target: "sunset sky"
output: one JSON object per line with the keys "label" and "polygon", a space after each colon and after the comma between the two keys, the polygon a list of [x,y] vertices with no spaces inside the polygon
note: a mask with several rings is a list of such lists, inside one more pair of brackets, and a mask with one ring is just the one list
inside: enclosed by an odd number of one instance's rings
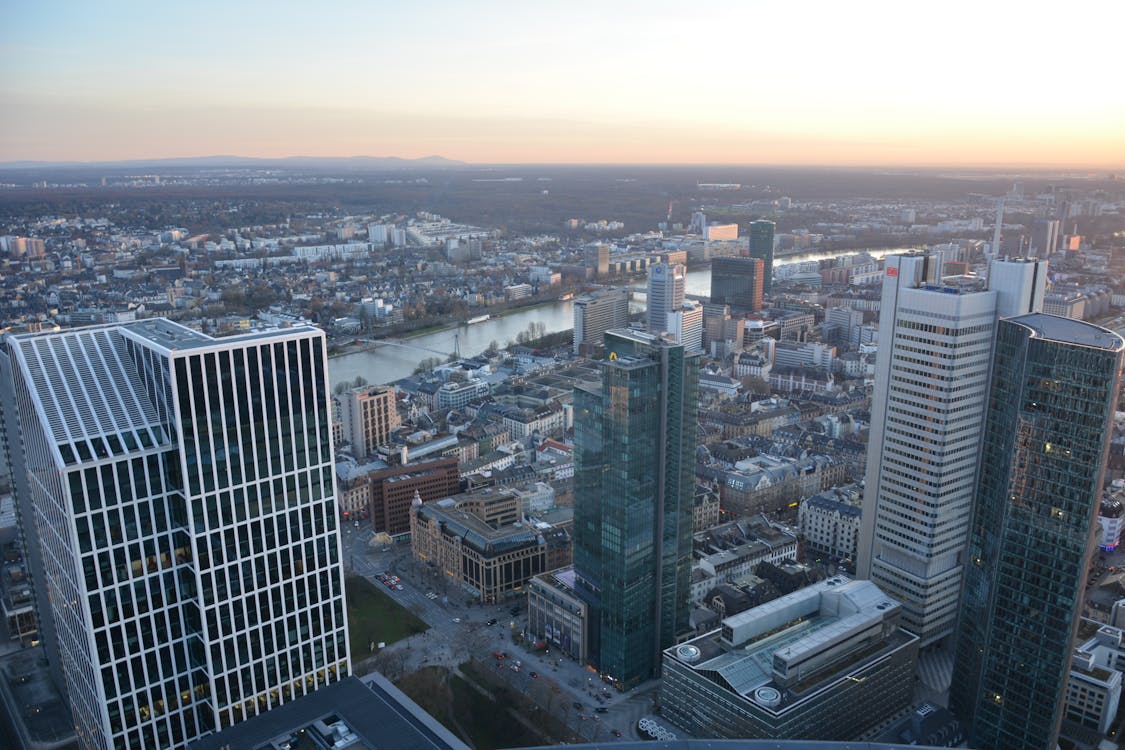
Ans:
{"label": "sunset sky", "polygon": [[779,2],[560,2],[319,0],[315,2],[157,2],[8,0],[0,5],[0,160],[103,160],[232,154],[247,156],[441,156],[479,163],[681,163],[1056,166],[1114,168],[1125,166],[1125,59],[1121,56],[1125,3],[1078,0],[1043,11],[1025,3]]}

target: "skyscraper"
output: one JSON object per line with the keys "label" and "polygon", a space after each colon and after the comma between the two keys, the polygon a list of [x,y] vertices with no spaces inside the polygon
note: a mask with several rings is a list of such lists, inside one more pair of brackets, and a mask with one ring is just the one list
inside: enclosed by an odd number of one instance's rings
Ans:
{"label": "skyscraper", "polygon": [[611,329],[628,326],[629,304],[627,291],[623,289],[610,289],[588,296],[577,297],[574,301],[574,325],[573,348],[575,354],[581,353],[583,347],[593,347],[600,346],[605,332]]}
{"label": "skyscraper", "polygon": [[609,263],[610,245],[603,243],[595,243],[585,247],[585,267],[592,270],[594,275],[598,277],[605,277],[608,273]]}
{"label": "skyscraper", "polygon": [[991,348],[997,319],[1041,309],[1046,273],[1045,261],[994,261],[989,282],[970,277],[942,278],[940,257],[921,253],[886,257],[880,316],[880,337],[872,404],[864,505],[857,563],[857,575],[873,580],[904,605],[903,627],[920,637],[923,647],[952,633],[956,617],[980,441],[980,426],[986,404]]}
{"label": "skyscraper", "polygon": [[686,268],[680,264],[657,263],[649,267],[647,291],[647,330],[651,333],[658,334],[667,329],[667,314],[679,310],[685,298]]}
{"label": "skyscraper", "polygon": [[84,748],[170,748],[262,712],[348,675],[350,668],[337,523],[323,332],[307,327],[216,340],[166,320],[155,320],[7,337],[3,359],[17,409],[5,409],[16,467],[15,488],[26,536],[42,554],[35,573],[42,616],[53,624],[51,651],[61,664],[80,742]]}
{"label": "skyscraper", "polygon": [[730,305],[736,312],[759,312],[762,308],[762,298],[765,276],[765,263],[761,258],[721,257],[712,260],[711,291],[711,302]]}
{"label": "skyscraper", "polygon": [[749,249],[750,257],[761,259],[764,264],[765,273],[763,287],[763,291],[767,293],[771,291],[772,287],[773,254],[774,248],[775,223],[767,220],[757,220],[750,223],[749,228]]}
{"label": "skyscraper", "polygon": [[588,652],[601,671],[631,687],[654,676],[660,668],[662,651],[687,629],[699,371],[699,355],[665,337],[629,330],[615,330],[605,334],[606,354],[600,387],[575,389],[575,552],[576,592],[590,607]]}
{"label": "skyscraper", "polygon": [[950,708],[970,726],[970,745],[981,750],[1053,750],[1056,745],[1087,567],[1094,546],[1097,516],[1125,347],[1125,340],[1110,331],[1082,322],[1039,313],[1002,320],[998,326],[988,411],[986,416],[961,606]]}

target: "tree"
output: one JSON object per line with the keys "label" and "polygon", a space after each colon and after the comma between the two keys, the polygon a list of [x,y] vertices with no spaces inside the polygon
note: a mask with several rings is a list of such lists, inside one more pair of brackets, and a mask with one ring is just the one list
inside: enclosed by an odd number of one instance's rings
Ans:
{"label": "tree", "polygon": [[426,373],[441,365],[444,361],[438,357],[427,357],[419,362],[418,366],[414,369],[414,374],[419,374]]}

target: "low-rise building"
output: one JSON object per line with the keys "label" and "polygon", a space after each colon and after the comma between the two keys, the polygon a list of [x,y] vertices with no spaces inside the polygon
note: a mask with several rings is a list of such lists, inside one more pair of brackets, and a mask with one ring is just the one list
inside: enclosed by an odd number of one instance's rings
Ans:
{"label": "low-rise building", "polygon": [[798,525],[811,552],[840,560],[856,559],[863,495],[862,483],[830,489],[801,501],[798,512]]}
{"label": "low-rise building", "polygon": [[851,581],[841,575],[722,620],[722,628],[664,650],[660,704],[665,718],[697,737],[763,739],[851,740],[910,706],[919,640],[899,627],[901,604],[889,598],[871,581]]}
{"label": "low-rise building", "polygon": [[551,572],[542,574],[532,578],[528,585],[528,631],[534,640],[547,642],[581,664],[586,664],[588,653],[586,639],[588,628],[588,605],[574,593],[575,573],[571,566]]}
{"label": "low-rise building", "polygon": [[520,499],[512,493],[487,491],[425,503],[416,499],[412,504],[410,515],[411,549],[415,558],[433,564],[454,583],[486,603],[495,603],[520,591],[532,577],[545,572],[550,564],[569,561],[572,542],[569,532],[542,521],[530,522],[518,520]]}
{"label": "low-rise building", "polygon": [[410,532],[410,506],[416,495],[423,501],[440,499],[456,494],[460,488],[457,458],[439,458],[431,460],[378,470],[368,475],[370,518],[374,530],[386,532],[395,537]]}

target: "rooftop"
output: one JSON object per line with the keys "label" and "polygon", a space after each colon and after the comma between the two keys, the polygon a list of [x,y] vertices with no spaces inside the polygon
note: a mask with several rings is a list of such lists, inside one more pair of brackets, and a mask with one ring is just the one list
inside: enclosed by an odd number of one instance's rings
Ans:
{"label": "rooftop", "polygon": [[353,677],[323,687],[308,695],[217,733],[202,738],[189,745],[189,750],[222,750],[226,748],[242,748],[246,750],[263,750],[276,747],[275,742],[283,742],[298,734],[303,734],[318,722],[335,723],[325,720],[334,719],[344,723],[358,741],[347,746],[356,750],[382,750],[389,747],[398,750],[468,750],[467,746],[416,705],[389,682],[376,673],[361,679]]}
{"label": "rooftop", "polygon": [[[839,576],[802,589],[776,600],[724,619],[722,629],[665,650],[665,658],[678,661],[745,698],[768,686],[776,689],[782,696],[782,707],[802,697],[809,689],[826,681],[844,679],[850,670],[866,662],[870,656],[905,644],[913,637],[898,629],[888,638],[881,636],[882,624],[888,617],[896,617],[901,605],[890,599],[870,581],[855,581]],[[778,680],[790,667],[841,648],[849,653],[845,655],[838,654],[829,668],[806,671],[798,685]]]}
{"label": "rooftop", "polygon": [[1093,324],[1068,318],[1040,313],[1033,313],[1006,319],[1011,323],[1019,324],[1031,330],[1034,337],[1048,340],[1113,351],[1119,351],[1125,348],[1125,341],[1117,334],[1109,330]]}

